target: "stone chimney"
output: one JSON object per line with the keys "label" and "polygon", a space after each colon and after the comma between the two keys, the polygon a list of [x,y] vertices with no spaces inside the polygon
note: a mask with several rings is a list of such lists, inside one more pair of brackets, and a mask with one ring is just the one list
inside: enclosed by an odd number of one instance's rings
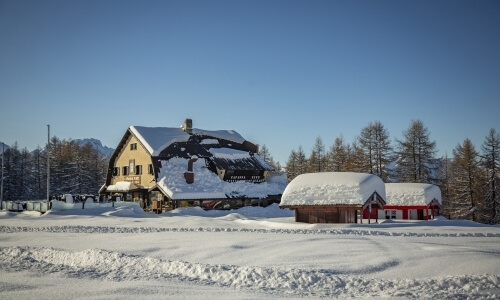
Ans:
{"label": "stone chimney", "polygon": [[188,118],[186,118],[184,122],[183,129],[186,132],[190,134],[192,133],[192,128],[193,130],[192,123],[192,119]]}

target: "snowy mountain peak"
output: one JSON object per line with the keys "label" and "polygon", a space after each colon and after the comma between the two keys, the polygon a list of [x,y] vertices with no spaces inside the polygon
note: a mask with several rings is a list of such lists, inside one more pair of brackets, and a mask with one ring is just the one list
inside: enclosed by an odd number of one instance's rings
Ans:
{"label": "snowy mountain peak", "polygon": [[98,150],[104,155],[108,158],[111,156],[114,151],[114,149],[103,145],[102,144],[100,140],[92,138],[86,138],[82,139],[78,139],[72,140],[76,143],[80,145],[85,145],[89,143],[96,149]]}

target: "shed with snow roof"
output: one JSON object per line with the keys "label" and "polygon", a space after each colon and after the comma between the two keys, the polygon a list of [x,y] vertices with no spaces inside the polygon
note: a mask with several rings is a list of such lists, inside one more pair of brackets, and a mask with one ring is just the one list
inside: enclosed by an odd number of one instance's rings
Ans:
{"label": "shed with snow roof", "polygon": [[324,172],[320,173],[311,173],[299,175],[288,184],[282,196],[280,207],[285,208],[289,208],[295,211],[295,222],[316,223],[358,223],[358,217],[364,209],[374,210],[378,208],[383,209],[385,202],[385,185],[381,179],[377,176],[372,174],[345,172]]}
{"label": "shed with snow roof", "polygon": [[439,216],[442,202],[440,187],[432,184],[420,183],[387,183],[386,186],[386,206],[382,209],[378,210],[378,218],[387,219],[428,220],[437,216]]}
{"label": "shed with snow roof", "polygon": [[[100,190],[100,194],[110,196],[119,195],[127,201],[140,202],[142,207],[148,209],[163,210],[165,205],[170,208],[194,205],[206,208],[228,208],[249,205],[265,205],[280,201],[281,195],[286,185],[286,177],[277,175],[273,167],[258,155],[258,147],[245,139],[233,130],[220,130],[212,131],[193,128],[191,119],[187,119],[182,127],[152,127],[132,126],[128,128],[110,159],[106,182]],[[158,200],[162,203],[159,208]]]}

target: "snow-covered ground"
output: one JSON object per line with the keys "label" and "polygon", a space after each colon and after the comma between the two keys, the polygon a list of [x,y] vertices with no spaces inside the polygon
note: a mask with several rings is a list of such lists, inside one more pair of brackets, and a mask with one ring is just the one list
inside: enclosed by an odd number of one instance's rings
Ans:
{"label": "snow-covered ground", "polygon": [[273,205],[267,208],[249,207],[231,211],[205,211],[194,208],[181,209],[161,215],[147,214],[137,207],[101,208],[65,211],[51,211],[43,215],[31,212],[16,213],[0,211],[0,294],[2,299],[156,299],[283,299],[320,298],[459,299],[500,299],[500,226],[488,226],[466,221],[456,221],[441,219],[430,221],[390,221],[377,224],[312,224],[294,223],[293,213]]}

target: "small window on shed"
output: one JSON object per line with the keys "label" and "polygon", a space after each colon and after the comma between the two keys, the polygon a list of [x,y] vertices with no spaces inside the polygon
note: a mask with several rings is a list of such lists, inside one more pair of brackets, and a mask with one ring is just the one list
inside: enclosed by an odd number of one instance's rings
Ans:
{"label": "small window on shed", "polygon": [[141,175],[142,173],[142,165],[136,165],[135,168],[135,174],[137,175]]}
{"label": "small window on shed", "polygon": [[152,175],[153,174],[154,174],[153,166],[154,165],[150,164],[148,166],[148,174]]}
{"label": "small window on shed", "polygon": [[114,167],[113,170],[113,176],[119,176],[120,174],[120,168],[118,167]]}
{"label": "small window on shed", "polygon": [[137,150],[137,143],[133,143],[131,144],[130,145],[130,150]]}
{"label": "small window on shed", "polygon": [[122,169],[123,176],[124,175],[128,175],[128,166],[124,166]]}

